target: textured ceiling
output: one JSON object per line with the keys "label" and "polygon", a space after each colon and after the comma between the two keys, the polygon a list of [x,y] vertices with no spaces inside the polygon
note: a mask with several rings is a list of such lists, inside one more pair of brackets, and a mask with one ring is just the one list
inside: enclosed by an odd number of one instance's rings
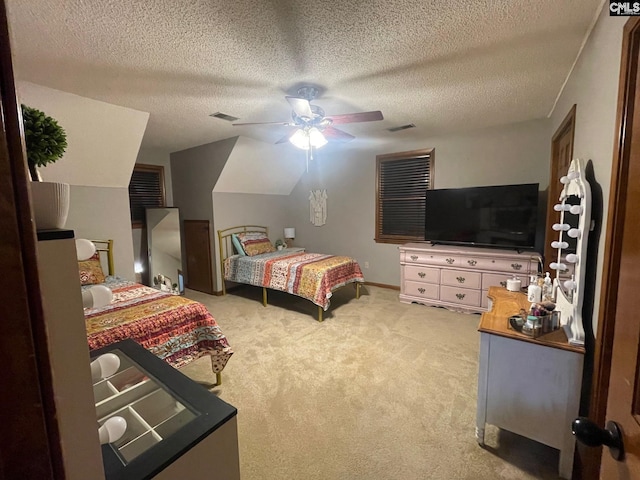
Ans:
{"label": "textured ceiling", "polygon": [[[207,116],[218,111],[238,117],[243,121],[289,121],[291,111],[284,97],[303,83],[319,86],[322,94],[315,102],[330,115],[381,109],[384,121],[338,126],[357,137],[352,147],[430,136],[545,117],[550,112],[599,8],[602,0],[316,0],[312,2],[301,0],[7,0],[16,74],[19,79],[151,113],[142,146],[174,151],[238,135],[274,143],[289,131],[287,126],[233,127],[230,123]],[[413,122],[417,128],[391,134],[385,129]]]}

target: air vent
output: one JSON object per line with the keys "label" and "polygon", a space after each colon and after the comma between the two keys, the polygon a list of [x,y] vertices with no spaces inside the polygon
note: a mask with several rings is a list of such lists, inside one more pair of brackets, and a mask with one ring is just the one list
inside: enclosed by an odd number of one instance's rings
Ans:
{"label": "air vent", "polygon": [[219,112],[217,112],[209,115],[212,117],[218,118],[220,119],[231,122],[239,120],[239,118]]}
{"label": "air vent", "polygon": [[415,124],[405,124],[407,125],[397,126],[399,127],[394,127],[387,129],[387,130],[391,132],[395,132],[407,129],[414,128],[415,128]]}

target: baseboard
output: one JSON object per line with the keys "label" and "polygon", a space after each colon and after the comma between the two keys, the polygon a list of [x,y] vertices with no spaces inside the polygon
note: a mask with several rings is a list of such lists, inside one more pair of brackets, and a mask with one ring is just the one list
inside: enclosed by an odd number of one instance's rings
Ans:
{"label": "baseboard", "polygon": [[365,281],[364,283],[365,287],[367,285],[394,290],[400,291],[400,286],[396,286],[392,285],[369,282]]}
{"label": "baseboard", "polygon": [[[226,287],[225,290],[227,292],[231,292],[238,289],[242,288],[245,285],[241,284],[238,284],[230,287]],[[214,291],[213,295],[218,296],[222,296],[224,295],[221,289],[217,291]]]}

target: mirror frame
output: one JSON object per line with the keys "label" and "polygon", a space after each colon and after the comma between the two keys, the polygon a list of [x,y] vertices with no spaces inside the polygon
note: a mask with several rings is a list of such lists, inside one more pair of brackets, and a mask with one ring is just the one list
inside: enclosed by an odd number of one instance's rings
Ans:
{"label": "mirror frame", "polygon": [[[177,291],[171,290],[171,293],[184,295],[184,282],[180,277],[183,270],[183,245],[181,219],[180,211],[178,207],[153,207],[146,209],[147,252],[147,262],[149,274],[149,286],[156,288],[161,288],[154,284],[154,278],[160,273],[170,280],[171,285],[178,284]],[[166,272],[158,272],[158,267],[153,265],[153,229],[160,221],[150,226],[151,211],[164,211],[168,212],[175,211],[177,214],[177,223],[180,257],[179,267],[170,275]]]}
{"label": "mirror frame", "polygon": [[[571,234],[577,234],[575,256],[571,258],[573,262],[568,262],[566,254],[563,256],[562,248],[557,248],[558,252],[556,262],[551,263],[551,268],[555,267],[556,274],[553,282],[556,310],[561,312],[560,322],[571,345],[584,346],[585,336],[582,319],[582,311],[587,255],[587,246],[588,234],[591,229],[591,191],[589,183],[585,178],[584,163],[581,159],[572,159],[567,174],[559,180],[564,186],[559,198],[560,203],[548,208],[560,209],[560,223],[553,226],[569,226],[565,221],[565,215],[578,215],[578,226],[568,231],[554,228],[559,234],[557,241],[562,242],[565,235]],[[566,201],[573,196],[578,197],[580,209],[579,213],[573,213],[568,210],[570,206]],[[564,267],[568,263],[573,263],[573,273],[571,279],[562,279],[561,273],[570,270]]]}

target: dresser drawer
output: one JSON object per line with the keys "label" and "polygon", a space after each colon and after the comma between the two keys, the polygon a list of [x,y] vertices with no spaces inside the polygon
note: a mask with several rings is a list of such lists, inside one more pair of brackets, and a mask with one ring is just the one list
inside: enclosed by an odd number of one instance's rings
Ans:
{"label": "dresser drawer", "polygon": [[[531,262],[527,259],[498,259],[491,265],[495,266],[492,269],[498,270],[504,272],[512,272],[516,274],[520,273],[527,274],[531,271]],[[537,268],[534,268],[534,271],[537,271]]]}
{"label": "dresser drawer", "polygon": [[[514,274],[504,273],[497,273],[493,274],[485,273],[482,277],[482,290],[488,290],[490,286],[501,286],[506,288],[507,284],[507,280],[514,278]],[[529,275],[515,275],[515,277],[521,280],[522,287],[528,286],[529,280]]]}
{"label": "dresser drawer", "polygon": [[436,268],[422,267],[423,266],[406,265],[404,268],[404,276],[405,280],[438,284],[440,281],[440,270]]}
{"label": "dresser drawer", "polygon": [[411,281],[405,281],[405,287],[404,294],[429,299],[437,300],[439,297],[439,287],[437,284],[433,284],[423,283]]}
{"label": "dresser drawer", "polygon": [[478,272],[474,272],[459,270],[442,270],[441,275],[441,284],[474,289],[479,289],[481,286],[481,280],[482,274]]}
{"label": "dresser drawer", "polygon": [[423,252],[408,251],[403,253],[404,255],[404,261],[406,264],[417,263],[425,265],[442,266],[451,266],[460,264],[460,257],[443,253]]}
{"label": "dresser drawer", "polygon": [[463,305],[476,306],[480,306],[481,302],[481,291],[447,286],[440,286],[440,300]]}

